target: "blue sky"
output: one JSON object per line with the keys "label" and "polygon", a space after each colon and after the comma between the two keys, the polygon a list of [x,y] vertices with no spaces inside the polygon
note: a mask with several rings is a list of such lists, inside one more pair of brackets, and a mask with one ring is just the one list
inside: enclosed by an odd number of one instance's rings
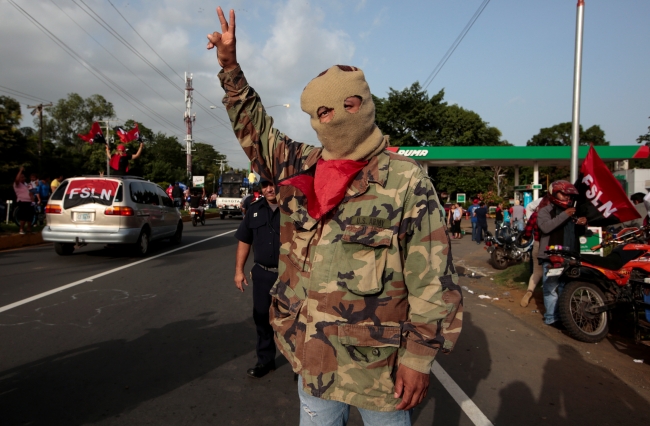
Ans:
{"label": "blue sky", "polygon": [[[374,94],[383,98],[391,87],[400,90],[417,81],[424,82],[484,0],[381,1],[242,0],[218,3],[183,0],[142,1],[110,0],[170,67],[182,75],[186,71],[193,72],[198,101],[205,107],[219,104],[223,93],[216,78],[219,68],[213,51],[205,51],[206,34],[219,28],[215,7],[236,10],[239,60],[252,86],[257,89],[266,105],[291,104],[289,109],[277,107],[268,110],[276,120],[276,126],[295,139],[318,144],[307,115],[299,109],[300,91],[312,77],[337,62],[362,67]],[[0,58],[0,85],[49,101],[55,101],[74,91],[85,97],[98,92],[114,104],[120,120],[133,118],[154,129],[184,137],[182,127],[183,95],[178,89],[183,82],[129,27],[107,0],[13,0],[83,58],[172,124],[150,117],[110,89],[45,36],[7,0],[0,1]],[[446,101],[477,112],[484,120],[502,131],[504,139],[521,146],[542,128],[571,120],[576,12],[576,0],[548,0],[534,1],[492,0],[428,88],[430,95],[444,88]],[[650,122],[650,58],[648,54],[650,2],[646,0],[586,0],[585,14],[581,122],[584,127],[600,124],[612,145],[632,145],[640,134],[646,133]],[[195,140],[213,144],[217,150],[227,155],[231,166],[246,167],[246,161],[227,125],[225,112],[216,109],[213,117],[196,106]],[[129,51],[84,12],[85,5],[105,19],[122,37],[177,84],[176,88]],[[122,66],[76,25],[72,18],[127,66]],[[16,96],[23,104],[33,104],[35,100]],[[25,107],[26,125],[32,119]]]}

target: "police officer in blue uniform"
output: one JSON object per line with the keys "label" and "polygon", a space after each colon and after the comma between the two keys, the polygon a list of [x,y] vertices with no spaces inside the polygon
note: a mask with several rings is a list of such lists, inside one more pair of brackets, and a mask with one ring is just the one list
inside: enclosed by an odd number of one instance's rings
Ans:
{"label": "police officer in blue uniform", "polygon": [[270,182],[262,179],[260,183],[263,197],[252,203],[238,229],[235,236],[239,241],[236,255],[235,284],[240,291],[244,291],[244,285],[248,285],[244,271],[244,267],[252,246],[254,250],[254,265],[251,271],[251,276],[253,283],[253,317],[257,332],[257,342],[256,349],[258,360],[257,364],[246,372],[249,376],[255,378],[261,378],[275,369],[275,359],[276,349],[273,330],[269,320],[269,310],[271,303],[271,297],[269,293],[278,276],[278,269],[280,225],[280,213],[277,202],[275,186]]}

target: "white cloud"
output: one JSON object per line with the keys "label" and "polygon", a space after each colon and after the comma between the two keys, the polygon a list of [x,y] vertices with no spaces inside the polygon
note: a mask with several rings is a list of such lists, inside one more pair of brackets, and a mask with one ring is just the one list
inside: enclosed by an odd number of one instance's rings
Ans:
{"label": "white cloud", "polygon": [[[86,97],[96,93],[101,94],[114,104],[117,116],[123,120],[134,118],[155,130],[183,137],[183,93],[173,86],[111,35],[78,6],[70,2],[37,0],[28,2],[15,1],[83,58],[156,113],[148,112],[158,123],[127,101],[110,89],[49,39],[8,2],[0,2],[0,36],[4,42],[0,46],[0,85],[54,102],[74,92]],[[295,139],[317,142],[307,115],[300,110],[299,99],[303,87],[320,72],[337,63],[350,63],[355,48],[348,34],[328,26],[325,12],[309,2],[294,0],[279,2],[239,0],[223,8],[227,11],[232,6],[237,12],[238,58],[251,84],[261,95],[266,105],[290,103],[291,109],[275,108],[270,110],[276,120],[277,127]],[[181,77],[186,70],[194,74],[196,124],[195,140],[213,143],[218,150],[228,155],[231,166],[244,167],[247,162],[228,126],[222,125],[196,105],[219,105],[223,92],[218,83],[217,74],[219,70],[214,51],[205,51],[205,34],[220,29],[214,7],[200,6],[189,0],[170,0],[147,2],[111,0],[116,7],[165,61],[161,60],[133,31],[108,2],[85,0],[86,4],[104,20],[135,49],[179,87],[184,83],[165,63],[170,65]],[[72,18],[129,68],[122,66],[73,22]],[[226,113],[218,109],[211,111],[228,124]],[[24,125],[31,125],[31,117],[24,108]],[[24,98],[18,100],[25,104],[34,102]],[[159,114],[174,125],[169,124],[154,114]],[[66,16],[56,5],[60,6],[70,17]]]}

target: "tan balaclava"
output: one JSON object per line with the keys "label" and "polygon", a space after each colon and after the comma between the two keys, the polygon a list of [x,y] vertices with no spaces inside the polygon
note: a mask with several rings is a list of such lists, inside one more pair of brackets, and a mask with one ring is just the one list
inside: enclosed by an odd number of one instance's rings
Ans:
{"label": "tan balaclava", "polygon": [[[375,108],[369,88],[363,73],[360,69],[349,66],[335,65],[312,80],[305,88],[301,96],[301,109],[311,116],[311,124],[324,148],[322,154],[323,160],[342,159],[359,161],[368,159],[385,149],[388,144],[388,138],[383,136],[380,130],[375,124]],[[357,113],[348,113],[344,107],[345,100],[353,96],[361,97],[362,103]],[[317,112],[320,107],[326,107],[335,110],[332,120],[327,123],[321,123],[318,117]]]}

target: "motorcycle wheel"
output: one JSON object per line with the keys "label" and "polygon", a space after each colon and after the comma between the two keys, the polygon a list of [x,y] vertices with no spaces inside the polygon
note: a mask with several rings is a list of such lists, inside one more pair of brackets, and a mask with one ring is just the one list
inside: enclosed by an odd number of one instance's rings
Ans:
{"label": "motorcycle wheel", "polygon": [[193,216],[192,219],[192,224],[195,228],[197,225],[197,221],[196,216]]}
{"label": "motorcycle wheel", "polygon": [[504,270],[508,268],[509,262],[504,249],[502,247],[498,247],[492,252],[491,257],[492,263],[495,268],[499,270]]}
{"label": "motorcycle wheel", "polygon": [[608,332],[608,320],[607,311],[596,314],[586,312],[586,309],[592,306],[603,306],[605,302],[604,294],[598,286],[592,283],[582,282],[571,282],[565,286],[558,299],[560,317],[569,335],[577,340],[588,343],[595,343],[604,339]]}

